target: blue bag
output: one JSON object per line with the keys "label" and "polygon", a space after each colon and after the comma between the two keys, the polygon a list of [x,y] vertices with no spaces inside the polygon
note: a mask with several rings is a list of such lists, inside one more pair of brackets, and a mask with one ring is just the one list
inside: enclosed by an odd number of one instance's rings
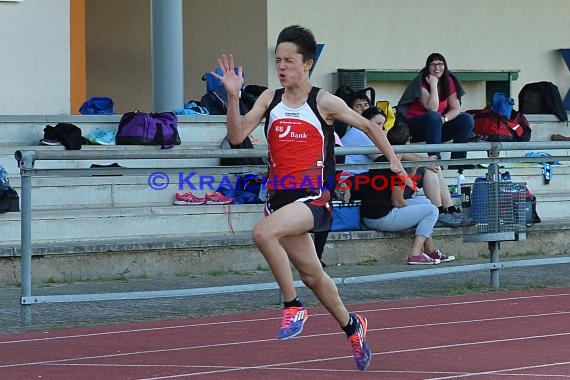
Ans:
{"label": "blue bag", "polygon": [[[500,180],[492,184],[484,177],[477,177],[472,186],[469,203],[469,216],[474,222],[485,224],[489,223],[489,216],[498,213],[498,217],[508,221],[511,220],[509,213],[513,213],[515,220],[515,224],[519,224],[517,219],[519,216],[518,212],[510,209],[500,203],[511,200],[513,204],[513,208],[519,207],[518,201],[527,197],[532,196],[525,185],[513,183],[509,170],[499,174]],[[499,199],[493,201],[490,197],[492,191],[499,191]]]}
{"label": "blue bag", "polygon": [[114,114],[114,105],[112,99],[108,97],[92,97],[85,101],[82,105],[79,110],[81,114],[86,115],[107,115]]}
{"label": "blue bag", "polygon": [[470,199],[471,205],[469,212],[469,217],[475,221],[482,224],[488,223],[489,203],[489,184],[485,177],[477,177],[473,185]]}
{"label": "blue bag", "polygon": [[[484,177],[477,177],[472,187],[472,191],[470,197],[471,207],[469,211],[470,217],[477,222],[482,223],[488,223],[489,207],[489,181]],[[510,172],[507,171],[503,173],[500,173],[500,181],[511,181]]]}
{"label": "blue bag", "polygon": [[5,168],[1,165],[0,166],[0,191],[4,191],[8,190],[9,187],[10,189],[10,183],[8,178],[8,174]]}
{"label": "blue bag", "polygon": [[186,102],[183,109],[179,109],[172,111],[177,115],[209,115],[209,112],[207,108],[202,106],[198,101],[198,103],[194,101],[189,101],[191,102]]}
{"label": "blue bag", "polygon": [[346,203],[334,201],[332,211],[332,222],[331,231],[351,231],[360,230],[360,201],[356,201],[352,203]]}
{"label": "blue bag", "polygon": [[263,203],[263,200],[259,198],[259,193],[262,186],[262,181],[253,174],[236,175],[236,186],[230,185],[230,187],[224,186],[219,186],[216,191],[229,198],[233,199],[232,204],[258,204]]}
{"label": "blue bag", "polygon": [[[206,91],[208,92],[210,91],[214,92],[219,89],[223,87],[223,83],[218,79],[208,72],[203,75],[202,80],[207,82],[206,83]],[[221,68],[217,68],[213,71],[218,75],[222,76]],[[234,69],[235,74],[238,75],[238,69],[236,66]],[[242,86],[242,91],[245,87],[245,75],[244,77],[244,82]]]}
{"label": "blue bag", "polygon": [[[210,73],[205,73],[202,77],[202,81],[206,81],[206,94],[204,94],[200,100],[201,106],[205,107],[210,115],[225,115],[227,111],[228,94],[224,87],[222,82]],[[248,109],[247,108],[240,98],[240,112],[242,115],[246,113]],[[221,69],[217,68],[214,72],[221,76],[222,74]],[[241,88],[242,92],[245,88],[245,75],[244,77],[244,82]],[[239,70],[236,66],[234,70],[237,76]]]}
{"label": "blue bag", "polygon": [[493,94],[492,99],[491,108],[492,112],[510,119],[511,117],[514,105],[514,99],[507,96],[506,94],[497,92]]}

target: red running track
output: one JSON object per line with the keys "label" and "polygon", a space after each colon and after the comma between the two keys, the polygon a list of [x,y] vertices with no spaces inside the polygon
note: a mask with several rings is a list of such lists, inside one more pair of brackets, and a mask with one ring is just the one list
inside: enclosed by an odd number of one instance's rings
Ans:
{"label": "red running track", "polygon": [[368,341],[374,353],[371,366],[365,373],[356,370],[346,338],[329,314],[318,308],[309,309],[310,317],[302,334],[294,339],[282,342],[275,339],[280,316],[274,311],[179,320],[162,321],[0,335],[0,379],[58,379],[104,380],[123,379],[344,379],[360,378],[370,379],[570,379],[570,289],[548,289],[522,292],[502,292],[480,295],[353,305],[348,309],[364,314],[369,320]]}

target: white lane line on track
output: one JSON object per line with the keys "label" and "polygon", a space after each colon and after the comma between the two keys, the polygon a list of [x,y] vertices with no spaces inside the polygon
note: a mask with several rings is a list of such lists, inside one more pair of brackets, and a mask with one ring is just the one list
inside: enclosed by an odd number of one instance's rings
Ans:
{"label": "white lane line on track", "polygon": [[[358,371],[351,369],[309,368],[288,367],[280,366],[224,366],[202,365],[186,365],[146,364],[142,365],[122,364],[103,364],[99,363],[83,364],[78,364],[68,363],[66,364],[58,364],[59,367],[74,366],[78,367],[93,368],[103,367],[110,368],[149,368],[202,369],[207,371],[170,375],[148,378],[140,378],[137,380],[153,380],[166,379],[180,377],[201,376],[209,374],[220,374],[230,372],[259,369],[275,371],[316,372],[321,374],[326,373],[353,373]],[[501,376],[535,378],[541,377],[562,378],[570,378],[570,375],[523,373],[510,374],[506,373],[516,371],[545,368],[570,364],[570,362],[557,362],[546,364],[480,372],[436,371],[406,370],[369,370],[365,373],[369,374],[373,373],[395,375],[399,374],[406,375],[421,375],[427,380],[440,380],[483,375],[499,375]],[[427,378],[423,376],[436,374],[447,376]],[[322,359],[316,359],[311,362],[318,362]]]}
{"label": "white lane line on track", "polygon": [[[133,329],[103,332],[84,334],[69,335],[35,338],[11,340],[7,341],[0,341],[0,345],[31,342],[38,341],[49,341],[61,339],[70,339],[102,336],[120,334],[129,334],[133,333],[154,331],[200,327],[238,323],[244,323],[274,320],[280,319],[280,317],[271,317],[269,318],[246,319],[203,323],[194,323],[179,325],[148,328]],[[458,306],[491,302],[495,302],[521,300],[526,300],[538,298],[557,297],[561,297],[570,296],[570,293],[564,293],[560,294],[554,294],[526,296],[502,298],[485,300],[465,301],[458,302],[436,303],[421,305],[359,310],[356,312],[378,312],[404,310],[448,306]],[[311,317],[324,316],[329,316],[329,313],[321,313],[317,314],[311,314]]]}
{"label": "white lane line on track", "polygon": [[[569,365],[570,361],[566,362],[561,362],[538,365],[520,367],[512,368],[508,368],[497,370],[488,371],[480,372],[474,372],[455,375],[442,377],[437,377],[426,379],[427,380],[437,380],[452,379],[466,377],[479,376],[486,375],[503,374],[506,372],[520,371],[522,370],[537,369],[557,366],[564,365]],[[521,376],[544,377],[557,377],[570,378],[570,375],[551,375],[529,374],[507,374],[507,376]]]}
{"label": "white lane line on track", "polygon": [[[144,355],[168,352],[187,351],[193,350],[234,346],[249,344],[256,344],[276,341],[273,337],[272,339],[264,339],[256,340],[194,346],[190,346],[149,350],[90,356],[84,356],[33,362],[24,362],[0,365],[0,368],[8,368],[32,365],[39,365],[63,363],[81,360],[122,357],[146,354]],[[427,347],[388,351],[389,352],[381,352],[375,355],[384,355],[400,353],[457,347],[468,346],[491,343],[516,341],[528,339],[535,339],[570,335],[570,332],[564,332],[553,334],[539,335],[527,337],[508,338],[485,341],[479,341]],[[317,334],[300,336],[295,339],[307,339],[311,338],[338,335],[343,333],[334,332],[336,333]],[[429,327],[429,324],[425,325],[411,325],[406,328],[423,327]],[[482,320],[468,320],[461,323],[476,323]],[[386,329],[381,328],[379,329],[369,329],[368,332],[375,331],[382,331]],[[542,314],[535,317],[546,316]],[[555,313],[551,315],[559,315],[559,313]],[[513,317],[509,317],[505,319],[510,319]],[[318,359],[321,360],[329,360],[327,359]]]}
{"label": "white lane line on track", "polygon": [[[336,373],[359,373],[359,371],[352,369],[331,369],[330,367],[314,368],[282,367],[272,367],[246,366],[230,366],[202,365],[180,365],[158,364],[146,364],[140,365],[136,364],[109,364],[105,363],[85,364],[79,364],[68,363],[56,365],[59,367],[91,367],[96,368],[100,367],[105,368],[153,368],[196,369],[211,370],[211,373],[220,373],[214,370],[239,371],[257,369],[261,369],[269,371],[278,371],[282,372],[286,371],[299,372],[297,371],[325,373],[331,374]],[[462,374],[465,372],[453,371],[436,371],[406,370],[382,370],[368,369],[366,373],[392,374],[423,375],[453,375]],[[203,375],[207,372],[201,372],[191,375]],[[168,378],[174,375],[164,375]],[[147,378],[137,380],[151,380]],[[165,378],[164,376],[158,378]]]}
{"label": "white lane line on track", "polygon": [[[232,370],[228,369],[219,372],[217,371],[212,371],[196,373],[190,373],[164,376],[148,378],[140,378],[137,380],[158,380],[178,378],[182,377],[199,376],[207,374],[214,374],[241,371],[245,369],[262,369],[293,365],[306,364],[316,362],[339,360],[349,358],[352,356],[341,356],[339,357],[324,358],[308,360],[257,366],[236,368]],[[570,335],[570,333],[564,333],[562,334],[554,334],[533,336],[507,339],[483,341],[479,342],[469,342],[458,344],[427,347],[412,349],[383,352],[378,354],[374,354],[374,356],[381,355],[385,355],[397,353],[423,351],[436,349],[460,347],[475,345],[500,343],[505,342],[522,340],[546,338],[551,337],[567,335]]]}

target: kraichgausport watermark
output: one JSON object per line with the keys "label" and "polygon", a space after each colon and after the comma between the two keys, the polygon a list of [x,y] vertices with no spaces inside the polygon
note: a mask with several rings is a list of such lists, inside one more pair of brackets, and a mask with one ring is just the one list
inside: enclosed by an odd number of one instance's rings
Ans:
{"label": "kraichgausport watermark", "polygon": [[[375,190],[382,190],[400,188],[404,188],[407,177],[412,180],[414,190],[418,190],[416,184],[421,177],[412,175],[408,177],[396,175],[387,176],[381,175],[371,176],[362,174],[346,177],[344,173],[339,173],[335,176],[329,176],[325,182],[321,176],[314,178],[306,176],[302,177],[288,176],[279,177],[275,176],[268,177],[252,174],[233,176],[224,175],[220,176],[208,175],[199,175],[195,172],[185,173],[180,171],[177,175],[177,190],[204,191],[214,191],[220,188],[226,188],[233,189],[237,188],[252,191],[258,191],[263,185],[269,188],[286,190],[305,189],[316,189],[341,190],[345,189],[358,190],[369,185]],[[150,174],[147,181],[150,188],[154,190],[166,190],[170,185],[171,181],[169,176],[163,172],[155,172]]]}

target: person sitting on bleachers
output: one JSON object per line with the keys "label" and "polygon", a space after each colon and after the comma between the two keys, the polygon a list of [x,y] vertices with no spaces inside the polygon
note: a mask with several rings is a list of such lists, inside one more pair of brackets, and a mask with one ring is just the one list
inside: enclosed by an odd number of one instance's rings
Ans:
{"label": "person sitting on bleachers", "polygon": [[[398,103],[397,112],[405,117],[411,132],[412,142],[425,142],[429,144],[438,144],[452,140],[456,143],[467,143],[471,136],[474,125],[473,115],[460,111],[460,99],[465,93],[459,81],[449,70],[445,59],[441,53],[432,53],[427,58],[426,63],[418,75],[408,85],[404,91]],[[451,158],[466,158],[467,152],[451,152]],[[470,167],[466,165],[460,166],[453,165],[449,167],[459,169]],[[438,152],[430,153],[440,159],[442,155]]]}
{"label": "person sitting on bleachers", "polygon": [[[423,188],[425,196],[429,199],[432,204],[438,208],[439,212],[438,220],[435,226],[458,227],[462,226],[463,220],[463,215],[459,209],[455,206],[452,199],[444,177],[442,168],[438,165],[433,165],[429,166],[424,166],[407,168],[409,174],[414,180],[418,188]],[[403,121],[397,119],[394,125],[387,134],[388,139],[392,145],[404,145],[410,143],[410,133],[407,124]],[[434,157],[428,157],[413,153],[405,153],[401,154],[401,161],[416,161],[429,159]],[[414,191],[406,188],[408,196],[404,198],[409,198],[413,195]]]}
{"label": "person sitting on bleachers", "polygon": [[[409,175],[415,175],[418,181],[417,185],[419,188],[423,187],[425,195],[439,210],[439,214],[437,222],[437,226],[458,227],[462,226],[462,215],[454,205],[450,195],[440,166],[435,165],[427,167],[409,168]],[[395,140],[390,144],[397,145],[402,145],[407,143],[410,139],[409,130],[405,122],[401,120],[397,120],[388,133]],[[344,146],[373,146],[372,141],[363,133],[356,129],[349,131],[343,140]],[[363,111],[362,116],[374,122],[382,129],[386,120],[386,115],[382,110],[374,106],[368,108]],[[371,163],[381,154],[376,153],[368,155],[347,155],[345,163],[357,163],[362,164]],[[435,157],[425,157],[412,153],[405,153],[400,156],[403,161],[413,161],[430,159],[435,160]],[[353,187],[351,190],[351,199],[361,199],[360,190]],[[354,175],[365,172],[367,170],[344,170]],[[413,193],[410,188],[406,192],[409,198]]]}
{"label": "person sitting on bleachers", "polygon": [[[359,174],[357,176],[367,176],[366,180],[359,180],[362,201],[361,210],[361,222],[367,228],[380,231],[395,232],[415,227],[415,237],[406,262],[412,265],[432,265],[454,260],[455,256],[447,256],[440,250],[436,248],[432,235],[434,226],[438,220],[438,209],[426,197],[416,196],[409,199],[404,199],[404,183],[400,177],[392,173],[390,169],[371,169],[365,173]],[[386,162],[386,158],[382,154],[374,161],[379,162]],[[392,129],[388,133],[388,137],[391,133]]]}

